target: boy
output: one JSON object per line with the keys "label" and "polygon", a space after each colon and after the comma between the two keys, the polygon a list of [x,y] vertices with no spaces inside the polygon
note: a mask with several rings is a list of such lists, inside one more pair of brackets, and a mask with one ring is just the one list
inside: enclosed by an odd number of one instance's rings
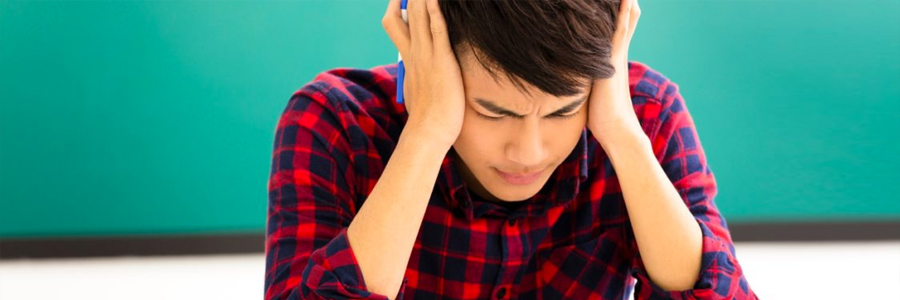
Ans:
{"label": "boy", "polygon": [[405,104],[396,104],[397,64],[367,69],[334,69],[320,75],[293,95],[278,124],[269,189],[266,252],[266,299],[626,299],[634,293],[634,299],[756,299],[742,272],[724,219],[713,202],[717,187],[678,86],[644,64],[627,61],[627,50],[640,13],[635,0],[468,1],[409,0],[409,27],[400,19],[399,0],[391,0],[382,23],[404,60],[407,71],[404,86]]}

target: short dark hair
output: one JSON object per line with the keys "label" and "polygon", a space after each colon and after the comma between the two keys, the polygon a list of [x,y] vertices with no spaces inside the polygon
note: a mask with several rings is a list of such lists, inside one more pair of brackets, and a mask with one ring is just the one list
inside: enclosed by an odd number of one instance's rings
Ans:
{"label": "short dark hair", "polygon": [[585,79],[610,78],[616,69],[609,62],[611,54],[611,40],[615,27],[620,0],[440,0],[439,5],[446,22],[451,45],[460,63],[472,55],[497,80],[496,70],[502,70],[518,89],[527,93],[520,80],[524,80],[546,93],[556,96],[571,96],[579,93],[581,88],[586,88]]}

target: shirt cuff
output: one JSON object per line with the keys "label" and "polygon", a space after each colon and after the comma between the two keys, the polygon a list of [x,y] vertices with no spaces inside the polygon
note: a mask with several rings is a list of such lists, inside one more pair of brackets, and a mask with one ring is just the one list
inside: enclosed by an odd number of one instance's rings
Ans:
{"label": "shirt cuff", "polygon": [[759,299],[750,289],[734,254],[732,243],[724,241],[714,234],[706,224],[698,220],[703,236],[701,266],[700,273],[697,280],[691,289],[679,291],[667,291],[651,281],[639,254],[635,255],[633,263],[632,275],[638,279],[638,286],[635,290],[635,299],[674,299],[678,300],[687,299]]}
{"label": "shirt cuff", "polygon": [[[310,257],[310,261],[302,275],[303,282],[301,286],[304,295],[312,294],[325,299],[371,299],[388,300],[386,296],[368,291],[357,260],[347,238],[346,228],[342,228],[338,235],[333,238],[329,243],[313,252]],[[396,299],[403,299],[403,293],[407,284],[407,278],[404,278]]]}

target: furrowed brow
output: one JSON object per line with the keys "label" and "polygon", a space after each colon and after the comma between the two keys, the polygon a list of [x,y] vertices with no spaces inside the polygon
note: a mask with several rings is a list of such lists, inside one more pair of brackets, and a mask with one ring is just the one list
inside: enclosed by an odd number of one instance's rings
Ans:
{"label": "furrowed brow", "polygon": [[[518,119],[524,118],[524,115],[518,114],[514,112],[502,107],[491,101],[485,99],[479,98],[474,98],[474,101],[487,110],[493,113],[500,115],[506,115],[511,116]],[[553,115],[564,114],[568,113],[576,109],[584,102],[589,98],[589,93],[583,97],[574,101],[567,105],[548,115]]]}

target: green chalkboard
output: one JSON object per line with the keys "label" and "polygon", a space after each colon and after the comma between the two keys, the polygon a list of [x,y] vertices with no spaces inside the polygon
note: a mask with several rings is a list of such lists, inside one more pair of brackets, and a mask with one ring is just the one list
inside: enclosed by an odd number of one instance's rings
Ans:
{"label": "green chalkboard", "polygon": [[[338,67],[368,68],[397,61],[396,51],[380,25],[387,1],[4,1],[0,1],[0,237],[21,237],[262,231],[265,227],[267,184],[276,122],[291,94],[321,71]],[[719,186],[718,205],[729,222],[763,222],[781,220],[821,220],[900,219],[897,124],[900,105],[900,1],[675,1],[641,0],[642,15],[629,58],[646,63],[678,84],[693,116]]]}

